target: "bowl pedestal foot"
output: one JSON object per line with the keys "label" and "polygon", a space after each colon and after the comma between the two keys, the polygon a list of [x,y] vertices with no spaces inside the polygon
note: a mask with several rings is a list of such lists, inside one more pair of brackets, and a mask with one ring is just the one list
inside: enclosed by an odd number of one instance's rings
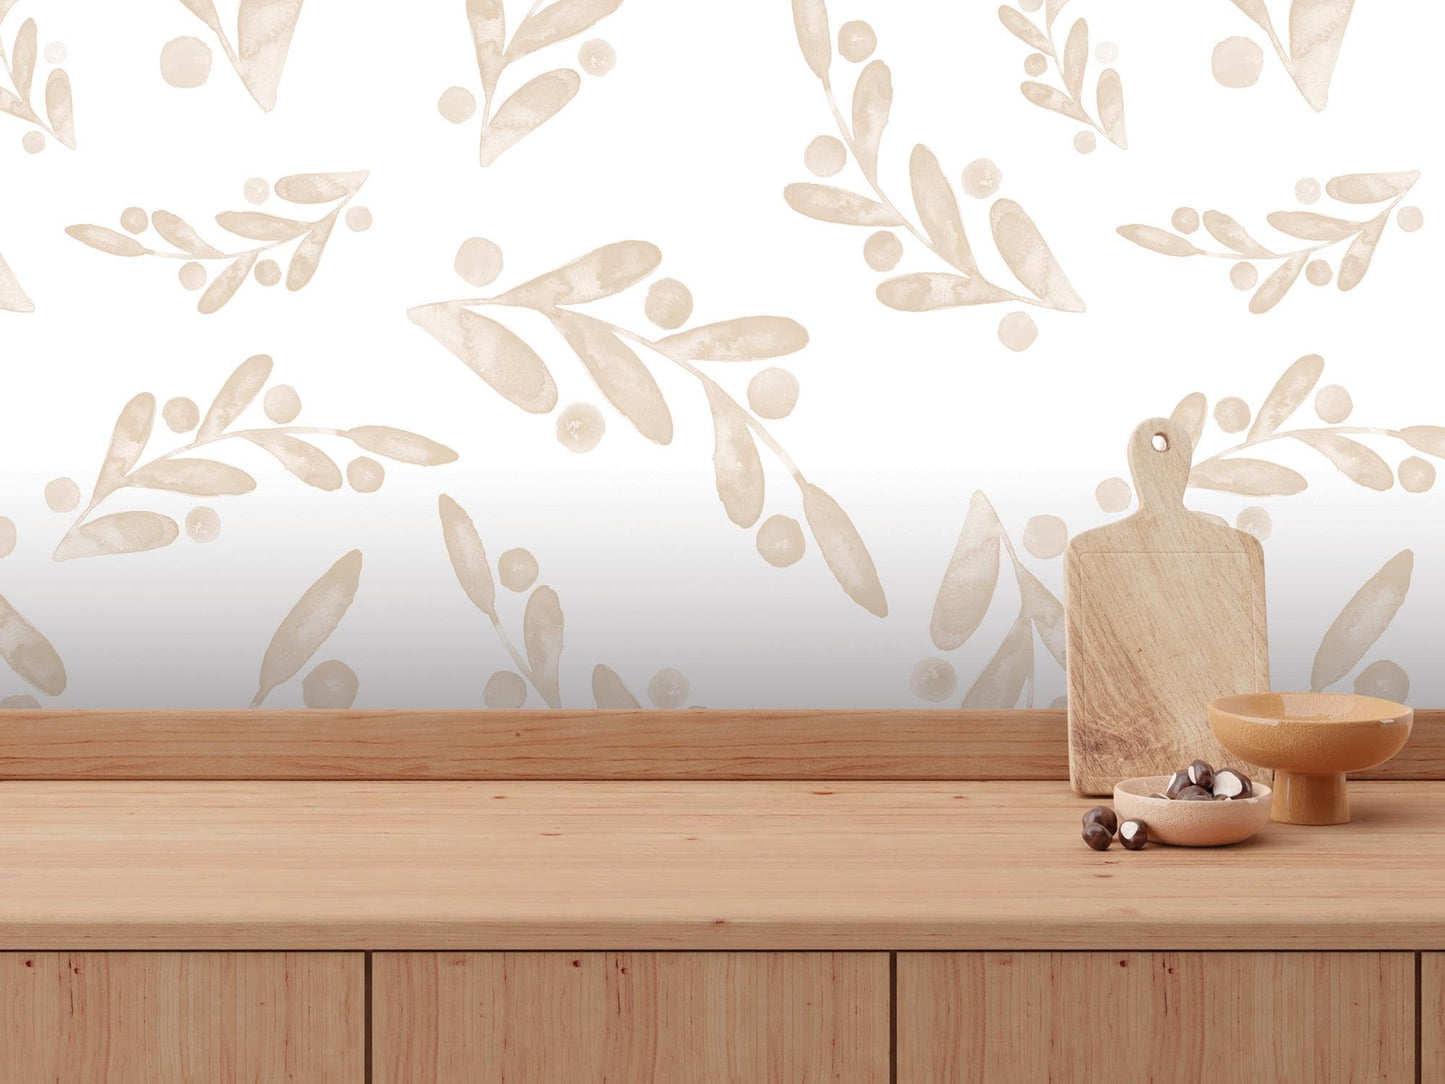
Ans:
{"label": "bowl pedestal foot", "polygon": [[1331,825],[1348,823],[1350,819],[1346,778],[1345,774],[1306,774],[1275,769],[1271,817],[1277,822],[1306,825]]}

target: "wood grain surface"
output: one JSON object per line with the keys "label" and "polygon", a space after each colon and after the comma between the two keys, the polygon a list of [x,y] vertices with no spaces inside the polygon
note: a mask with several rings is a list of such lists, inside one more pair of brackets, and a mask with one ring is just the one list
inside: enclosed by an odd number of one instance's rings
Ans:
{"label": "wood grain surface", "polygon": [[1089,804],[1061,781],[970,783],[878,782],[546,783],[0,783],[0,948],[472,949],[1114,949],[1445,949],[1445,783],[1362,783],[1352,786],[1353,823],[1333,828],[1270,824],[1254,840],[1228,848],[1092,852],[1080,840],[1079,816]]}
{"label": "wood grain surface", "polygon": [[1445,953],[1427,952],[1419,955],[1420,982],[1419,995],[1419,1044],[1420,1070],[1418,1079],[1423,1084],[1445,1084]]}
{"label": "wood grain surface", "polygon": [[374,1081],[378,1084],[486,1084],[515,1081],[527,1084],[576,1084],[581,1081],[673,1081],[886,1084],[890,1071],[890,977],[888,953],[378,953],[373,957]]}
{"label": "wood grain surface", "polygon": [[1108,1081],[1183,1084],[1216,1080],[1267,1081],[1282,1084],[1408,1084],[1415,1079],[1415,956],[1410,953],[1158,953],[901,953],[897,959],[898,1084],[1037,1084],[1042,1081]]}
{"label": "wood grain surface", "polygon": [[1108,795],[1119,778],[1165,775],[1199,757],[1220,766],[1249,767],[1221,746],[1210,731],[1205,708],[1214,697],[1269,689],[1263,552],[1257,539],[1218,520],[1187,510],[1183,503],[1191,461],[1190,440],[1182,425],[1165,418],[1148,419],[1132,433],[1127,451],[1140,508],[1127,518],[1074,536],[1065,550],[1065,584],[1070,780],[1079,794]]}

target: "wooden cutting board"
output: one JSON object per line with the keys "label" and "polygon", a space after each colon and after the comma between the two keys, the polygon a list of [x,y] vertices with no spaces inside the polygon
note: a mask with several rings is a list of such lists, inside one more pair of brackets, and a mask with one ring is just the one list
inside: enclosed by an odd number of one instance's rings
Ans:
{"label": "wooden cutting board", "polygon": [[1079,795],[1108,795],[1119,778],[1167,774],[1200,757],[1217,767],[1231,765],[1267,782],[1270,776],[1225,752],[1209,730],[1205,704],[1214,697],[1269,689],[1263,556],[1258,540],[1215,517],[1189,511],[1183,503],[1192,457],[1191,441],[1181,424],[1156,417],[1143,422],[1130,437],[1128,457],[1140,509],[1126,519],[1077,535],[1067,546],[1065,582],[1070,780]]}

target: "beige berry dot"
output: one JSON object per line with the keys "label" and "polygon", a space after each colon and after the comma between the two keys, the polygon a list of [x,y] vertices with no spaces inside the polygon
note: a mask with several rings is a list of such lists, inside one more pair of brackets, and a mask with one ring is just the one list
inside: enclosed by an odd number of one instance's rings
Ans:
{"label": "beige berry dot", "polygon": [[1073,144],[1077,152],[1081,154],[1087,154],[1091,153],[1096,149],[1097,141],[1093,132],[1087,130],[1078,132],[1074,137]]}
{"label": "beige berry dot", "polygon": [[847,60],[855,63],[860,62],[870,56],[876,47],[877,42],[875,33],[869,24],[862,21],[854,20],[845,23],[841,26],[838,35],[838,46],[840,54]]}
{"label": "beige berry dot", "polygon": [[292,386],[281,384],[273,387],[267,391],[263,399],[263,408],[266,415],[273,422],[285,424],[294,420],[300,412],[301,402],[299,395]]}
{"label": "beige berry dot", "polygon": [[54,65],[59,65],[64,63],[68,57],[68,50],[64,42],[58,41],[47,42],[43,49],[43,56],[47,63]]}
{"label": "beige berry dot", "polygon": [[162,417],[165,423],[172,432],[180,433],[187,432],[196,427],[199,420],[198,406],[190,398],[176,397],[167,401],[162,408]]}
{"label": "beige berry dot", "polygon": [[352,706],[357,695],[359,683],[356,673],[345,663],[335,659],[328,659],[320,663],[307,674],[302,683],[303,701],[308,708],[319,709],[346,709]]}
{"label": "beige berry dot", "polygon": [[1236,519],[1236,528],[1252,535],[1261,542],[1268,539],[1272,530],[1272,519],[1264,508],[1257,506],[1248,506],[1240,511]]}
{"label": "beige berry dot", "polygon": [[1211,60],[1211,67],[1214,78],[1221,85],[1228,88],[1241,89],[1254,85],[1258,79],[1263,65],[1263,52],[1260,46],[1249,38],[1233,36],[1220,41],[1214,48]]}
{"label": "beige berry dot", "polygon": [[1315,410],[1320,419],[1330,424],[1338,424],[1348,419],[1353,407],[1352,399],[1345,388],[1336,384],[1331,384],[1320,389],[1315,398]]}
{"label": "beige berry dot", "polygon": [[870,235],[865,242],[863,252],[865,261],[871,269],[878,271],[887,271],[895,267],[902,255],[902,244],[891,231],[881,230]]}
{"label": "beige berry dot", "polygon": [[644,309],[647,318],[658,327],[669,330],[680,327],[691,316],[693,308],[692,295],[686,286],[676,279],[664,278],[651,283],[645,298]]}
{"label": "beige berry dot", "polygon": [[1410,684],[1408,675],[1404,669],[1392,660],[1377,660],[1366,666],[1355,679],[1354,688],[1356,694],[1390,700],[1398,703],[1403,701],[1409,696]]}
{"label": "beige berry dot", "polygon": [[0,710],[15,710],[38,709],[42,706],[33,696],[26,694],[16,694],[0,699]]}
{"label": "beige berry dot", "polygon": [[1022,538],[1025,549],[1033,556],[1042,559],[1052,559],[1063,553],[1068,537],[1067,526],[1063,520],[1053,515],[1036,515],[1026,523]]}
{"label": "beige berry dot", "polygon": [[776,367],[770,367],[762,370],[753,377],[748,386],[748,401],[753,410],[761,417],[772,420],[780,419],[789,415],[795,406],[799,392],[799,384],[792,372]]}
{"label": "beige berry dot", "polygon": [[1300,178],[1296,183],[1294,191],[1297,200],[1304,204],[1312,204],[1320,198],[1321,192],[1321,187],[1317,179],[1310,177]]}
{"label": "beige berry dot", "polygon": [[1436,469],[1429,461],[1417,456],[1411,456],[1402,461],[1398,469],[1401,485],[1407,492],[1420,493],[1427,491],[1432,487],[1436,477]]}
{"label": "beige berry dot", "polygon": [[13,521],[7,517],[0,516],[0,558],[8,557],[14,550],[17,542],[17,528]]}
{"label": "beige berry dot", "polygon": [[771,565],[779,568],[791,566],[802,557],[805,549],[805,540],[800,526],[796,520],[784,515],[772,515],[759,528],[756,539],[756,544],[759,554]]}
{"label": "beige berry dot", "polygon": [[207,81],[212,65],[212,56],[209,45],[197,38],[186,35],[172,40],[163,47],[160,59],[161,74],[167,83],[178,88],[193,88],[201,86]]}
{"label": "beige berry dot", "polygon": [[219,517],[215,510],[206,506],[197,506],[189,511],[185,518],[185,526],[188,536],[197,543],[210,543],[218,538],[221,527]]}
{"label": "beige berry dot", "polygon": [[1400,229],[1407,232],[1413,232],[1419,230],[1423,225],[1424,220],[1421,208],[1411,205],[1399,209],[1396,216],[1396,220]]}
{"label": "beige berry dot", "polygon": [[75,481],[67,477],[59,477],[49,482],[44,489],[44,498],[49,508],[54,512],[60,513],[72,511],[78,506],[80,495],[79,487]]}
{"label": "beige berry dot", "polygon": [[1100,42],[1095,51],[1095,57],[1102,64],[1108,65],[1112,64],[1117,60],[1119,53],[1118,45],[1111,41]]}
{"label": "beige berry dot", "polygon": [[537,579],[539,568],[536,558],[525,548],[513,548],[502,553],[498,561],[499,577],[504,587],[515,592],[525,592]]}
{"label": "beige berry dot", "polygon": [[1032,53],[1025,57],[1023,64],[1024,70],[1029,76],[1036,77],[1043,75],[1047,69],[1047,59],[1042,53]]}
{"label": "beige berry dot", "polygon": [[486,707],[494,709],[516,709],[523,706],[527,697],[527,687],[523,678],[516,673],[509,671],[499,671],[490,676],[483,689],[483,700]]}
{"label": "beige berry dot", "polygon": [[803,158],[805,167],[816,176],[823,177],[831,176],[839,172],[846,163],[846,151],[841,141],[835,137],[828,135],[820,135],[810,142],[804,152]]}
{"label": "beige berry dot", "polygon": [[33,154],[39,153],[45,149],[46,143],[43,134],[36,130],[30,130],[23,135],[21,141],[23,149],[28,153]]}
{"label": "beige berry dot", "polygon": [[596,407],[585,403],[574,403],[565,408],[559,415],[556,427],[557,438],[562,445],[574,453],[586,453],[597,447],[605,432],[605,421]]}
{"label": "beige berry dot", "polygon": [[183,288],[189,291],[199,290],[204,286],[207,280],[207,274],[205,268],[199,262],[189,261],[181,266],[177,273],[178,279]]}
{"label": "beige berry dot", "polygon": [[1305,275],[1308,282],[1316,286],[1323,286],[1329,284],[1333,276],[1333,270],[1327,261],[1320,259],[1309,261],[1305,269]]}
{"label": "beige berry dot", "polygon": [[609,43],[601,39],[590,39],[579,48],[578,61],[584,73],[595,76],[604,76],[613,70],[617,59],[615,50]]}
{"label": "beige berry dot", "polygon": [[365,206],[351,206],[346,212],[345,221],[348,228],[354,232],[363,232],[370,228],[373,222],[372,212]]}
{"label": "beige berry dot", "polygon": [[454,270],[465,282],[478,287],[488,285],[498,277],[502,269],[502,252],[494,242],[482,237],[472,237],[463,242],[458,248],[454,261]]}
{"label": "beige berry dot", "polygon": [[149,223],[149,217],[144,209],[132,206],[125,209],[120,216],[120,222],[123,228],[133,234],[138,234],[144,231]]}
{"label": "beige berry dot", "polygon": [[355,491],[361,493],[372,493],[379,489],[383,482],[385,473],[382,465],[369,457],[361,456],[349,461],[346,471],[347,481]]}
{"label": "beige berry dot", "polygon": [[921,699],[936,703],[945,700],[954,692],[957,682],[956,672],[952,664],[943,658],[931,657],[919,661],[912,669],[909,685],[913,694]]}
{"label": "beige berry dot", "polygon": [[968,164],[964,169],[962,175],[962,186],[966,194],[971,197],[981,199],[993,195],[1001,184],[1001,170],[992,160],[981,158]]}
{"label": "beige berry dot", "polygon": [[244,182],[243,189],[244,199],[253,204],[261,204],[269,198],[270,192],[270,186],[264,178],[258,177],[253,177]]}
{"label": "beige berry dot", "polygon": [[1222,430],[1228,433],[1243,431],[1250,422],[1251,412],[1247,404],[1239,397],[1224,397],[1216,404],[1213,412],[1215,420]]}
{"label": "beige berry dot", "polygon": [[1019,7],[1026,12],[1034,12],[1040,9],[1043,0],[1019,0]]}
{"label": "beige berry dot", "polygon": [[1195,232],[1199,228],[1200,218],[1198,213],[1195,209],[1188,207],[1178,207],[1171,216],[1171,222],[1175,229],[1182,233],[1187,234]]}
{"label": "beige berry dot", "polygon": [[474,114],[476,106],[475,97],[468,89],[458,86],[451,86],[442,92],[437,103],[438,112],[447,121],[454,124],[462,124]]}
{"label": "beige berry dot", "polygon": [[684,674],[674,668],[664,668],[653,675],[648,685],[648,694],[650,702],[657,708],[671,709],[681,707],[687,699],[690,689],[689,681]]}
{"label": "beige berry dot", "polygon": [[1258,281],[1258,270],[1251,262],[1240,262],[1232,265],[1229,274],[1232,285],[1237,289],[1243,291],[1252,289]]}
{"label": "beige berry dot", "polygon": [[1007,314],[1000,321],[997,331],[998,338],[1005,347],[1014,352],[1020,352],[1029,348],[1037,338],[1037,328],[1035,322],[1027,313],[1020,311]]}
{"label": "beige berry dot", "polygon": [[1096,500],[1102,511],[1113,514],[1124,511],[1132,501],[1132,492],[1128,483],[1119,477],[1111,477],[1101,482],[1096,488]]}
{"label": "beige berry dot", "polygon": [[254,276],[257,282],[263,286],[274,286],[280,281],[281,273],[279,266],[275,261],[267,259],[259,261],[254,270]]}

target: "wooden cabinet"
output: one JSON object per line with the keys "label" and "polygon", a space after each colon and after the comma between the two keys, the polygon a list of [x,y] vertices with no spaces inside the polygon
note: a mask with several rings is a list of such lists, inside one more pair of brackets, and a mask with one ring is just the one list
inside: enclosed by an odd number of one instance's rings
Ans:
{"label": "wooden cabinet", "polygon": [[294,1081],[309,1084],[361,1084],[364,1080],[364,954],[356,953],[126,952],[0,953],[0,1080],[5,1084],[37,1084],[54,1081],[70,1084],[220,1084]]}
{"label": "wooden cabinet", "polygon": [[1401,952],[1097,953],[972,952],[968,953],[900,953],[897,962],[898,1084],[936,1084],[941,1081],[1034,1084],[1045,1081],[1146,1081],[1251,1080],[1305,1084],[1409,1082],[1415,1079],[1415,955]]}
{"label": "wooden cabinet", "polygon": [[373,958],[373,1080],[378,1084],[480,1084],[515,1080],[527,1084],[575,1084],[579,1081],[649,1082],[656,1081],[756,1082],[883,1084],[889,1080],[890,984],[888,953],[497,952],[493,953],[376,953]]}

